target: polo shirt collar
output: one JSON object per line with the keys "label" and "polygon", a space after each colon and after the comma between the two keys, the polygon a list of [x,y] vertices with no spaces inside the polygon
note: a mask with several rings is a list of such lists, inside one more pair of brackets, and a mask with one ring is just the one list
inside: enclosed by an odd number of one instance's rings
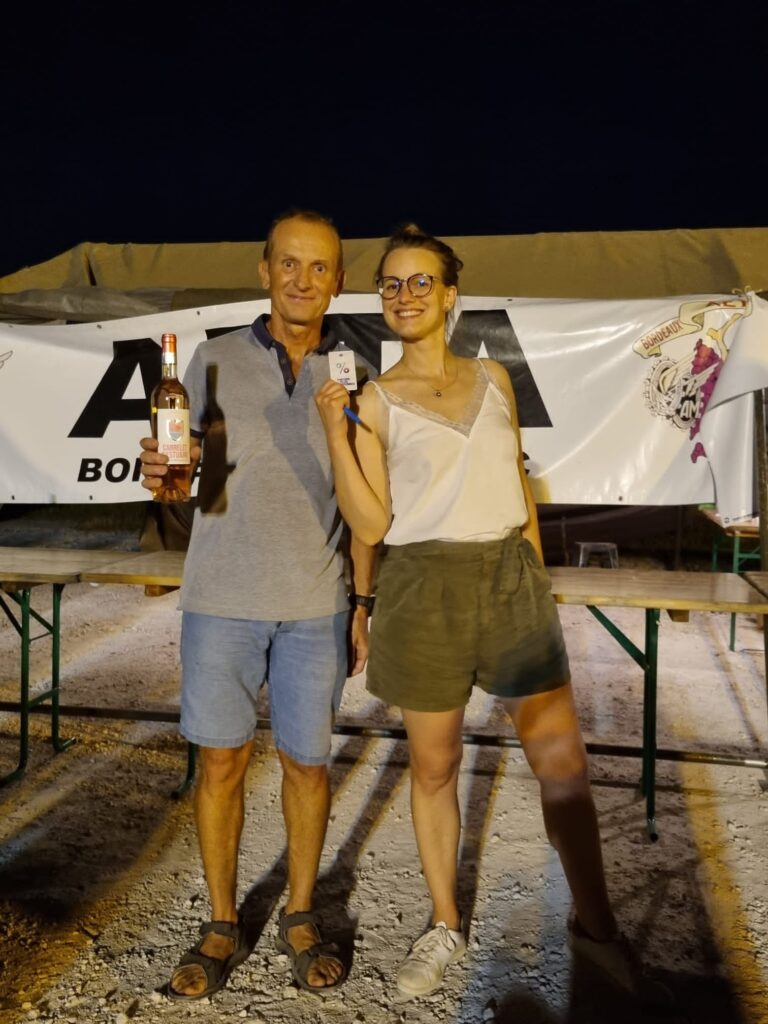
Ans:
{"label": "polo shirt collar", "polygon": [[[282,343],[273,338],[268,329],[267,324],[270,314],[262,314],[251,324],[251,329],[256,339],[268,350],[276,346],[284,347]],[[319,347],[309,354],[326,354],[334,349],[337,344],[335,333],[327,318],[324,318],[321,330],[321,341]]]}

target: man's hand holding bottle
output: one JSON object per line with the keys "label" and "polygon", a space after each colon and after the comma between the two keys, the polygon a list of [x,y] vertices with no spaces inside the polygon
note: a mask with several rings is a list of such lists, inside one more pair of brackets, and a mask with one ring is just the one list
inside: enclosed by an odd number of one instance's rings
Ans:
{"label": "man's hand holding bottle", "polygon": [[[145,437],[140,440],[141,452],[141,470],[142,476],[141,485],[154,493],[162,489],[165,478],[169,471],[168,456],[158,452],[158,439],[151,437]],[[195,470],[202,454],[202,450],[198,441],[193,438],[191,443],[190,452],[191,462],[189,467],[190,479],[194,479]]]}

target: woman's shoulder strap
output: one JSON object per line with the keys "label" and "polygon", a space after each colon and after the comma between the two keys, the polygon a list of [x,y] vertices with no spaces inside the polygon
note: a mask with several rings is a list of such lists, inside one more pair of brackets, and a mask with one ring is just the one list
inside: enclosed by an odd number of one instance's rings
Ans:
{"label": "woman's shoulder strap", "polygon": [[388,405],[391,404],[391,396],[387,391],[387,389],[383,387],[376,381],[370,380],[368,384],[377,396]]}
{"label": "woman's shoulder strap", "polygon": [[492,377],[486,365],[486,360],[480,357],[476,357],[474,361],[479,369],[479,373],[483,380],[487,382],[492,381]]}
{"label": "woman's shoulder strap", "polygon": [[370,380],[365,385],[363,389],[363,397],[368,403],[368,409],[372,420],[371,424],[386,450],[388,444],[388,437],[389,431],[388,422],[392,403],[390,401],[385,388],[381,387],[376,381]]}
{"label": "woman's shoulder strap", "polygon": [[[478,356],[477,361],[481,367],[485,379],[488,383],[493,391],[502,401],[506,407],[510,408],[510,401],[507,395],[504,391],[496,375],[497,371],[507,375],[506,369],[497,360],[483,359]],[[494,370],[489,369],[489,363],[493,364]]]}

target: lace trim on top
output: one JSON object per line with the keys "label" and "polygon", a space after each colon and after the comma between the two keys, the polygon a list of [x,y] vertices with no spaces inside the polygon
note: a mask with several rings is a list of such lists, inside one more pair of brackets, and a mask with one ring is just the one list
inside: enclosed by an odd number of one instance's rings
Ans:
{"label": "lace trim on top", "polygon": [[[404,399],[375,381],[371,382],[388,406],[395,406],[454,430],[467,437],[469,436],[482,408],[488,387],[492,387],[501,398],[505,406],[509,406],[506,397],[495,384],[481,360],[476,358],[477,373],[474,387],[463,416],[459,421],[447,418],[438,412],[415,402]],[[388,428],[385,436],[381,439],[388,448]]]}

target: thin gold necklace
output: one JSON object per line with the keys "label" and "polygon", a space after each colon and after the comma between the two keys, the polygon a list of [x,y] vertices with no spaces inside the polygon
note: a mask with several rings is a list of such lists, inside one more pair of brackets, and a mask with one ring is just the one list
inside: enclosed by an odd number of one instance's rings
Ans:
{"label": "thin gold necklace", "polygon": [[416,377],[415,379],[424,381],[430,389],[434,397],[438,398],[443,396],[443,392],[455,383],[458,378],[459,367],[458,366],[458,361],[456,361],[455,368],[455,373],[453,379],[446,384],[436,387],[426,378]]}

